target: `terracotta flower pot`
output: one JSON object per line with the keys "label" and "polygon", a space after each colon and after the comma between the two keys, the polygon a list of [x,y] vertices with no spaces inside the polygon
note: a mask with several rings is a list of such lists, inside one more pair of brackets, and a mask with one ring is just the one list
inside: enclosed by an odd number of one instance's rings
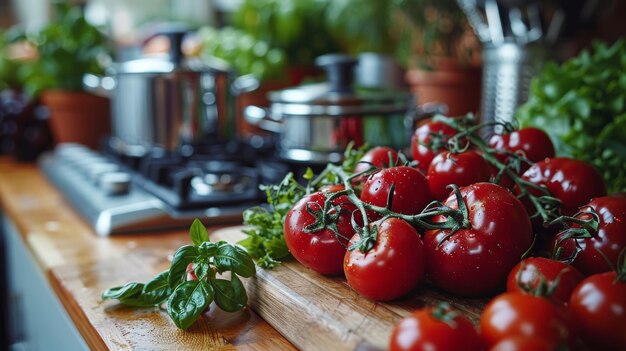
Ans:
{"label": "terracotta flower pot", "polygon": [[448,116],[458,116],[463,115],[469,112],[478,112],[480,107],[481,93],[481,81],[482,69],[478,66],[462,66],[453,61],[446,60],[445,63],[438,63],[433,70],[429,71],[418,69],[409,69],[405,75],[407,83],[411,86],[411,90],[416,96],[418,104],[430,103],[445,103],[448,107]]}
{"label": "terracotta flower pot", "polygon": [[50,125],[55,143],[74,142],[86,145],[91,148],[96,149],[100,141],[106,136],[110,134],[111,127],[110,106],[109,98],[94,95],[83,92],[76,92],[56,90],[42,92],[41,101],[50,110]]}

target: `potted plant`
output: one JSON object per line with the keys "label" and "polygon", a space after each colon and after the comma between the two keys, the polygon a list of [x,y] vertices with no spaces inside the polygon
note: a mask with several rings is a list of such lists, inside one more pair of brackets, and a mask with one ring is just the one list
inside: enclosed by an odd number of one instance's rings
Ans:
{"label": "potted plant", "polygon": [[478,111],[480,103],[481,83],[481,71],[477,56],[480,51],[479,45],[467,23],[465,16],[455,0],[441,0],[437,1],[421,0],[394,0],[395,10],[393,14],[396,34],[399,40],[397,55],[407,68],[406,79],[419,103],[445,103],[448,107],[448,114],[452,116]]}
{"label": "potted plant", "polygon": [[67,142],[78,142],[93,148],[97,148],[99,140],[110,132],[110,106],[107,98],[86,93],[83,89],[83,76],[88,73],[102,74],[104,64],[109,56],[106,37],[100,31],[85,20],[81,9],[64,2],[54,3],[55,17],[47,26],[37,33],[23,36],[24,40],[32,45],[36,50],[37,56],[35,60],[22,63],[18,72],[25,92],[32,97],[39,96],[43,104],[50,110],[50,126],[56,143]]}

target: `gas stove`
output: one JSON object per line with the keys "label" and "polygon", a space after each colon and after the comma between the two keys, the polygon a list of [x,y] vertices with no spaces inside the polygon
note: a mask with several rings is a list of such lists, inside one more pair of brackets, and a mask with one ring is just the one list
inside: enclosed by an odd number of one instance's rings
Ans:
{"label": "gas stove", "polygon": [[99,152],[78,144],[61,144],[53,151],[40,157],[39,165],[43,172],[71,204],[90,224],[98,235],[106,236],[113,234],[188,227],[194,218],[199,218],[207,225],[223,224],[241,222],[243,210],[261,202],[264,195],[259,190],[259,184],[277,182],[290,170],[288,166],[269,157],[260,155],[250,147],[240,144],[198,147],[174,153],[156,149],[136,154],[118,152],[110,140]]}

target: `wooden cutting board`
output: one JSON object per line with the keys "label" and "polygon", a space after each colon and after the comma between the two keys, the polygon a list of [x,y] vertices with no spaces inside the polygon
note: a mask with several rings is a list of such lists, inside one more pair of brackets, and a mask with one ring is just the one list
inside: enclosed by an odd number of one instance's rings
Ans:
{"label": "wooden cutting board", "polygon": [[[246,280],[251,307],[286,338],[299,348],[305,350],[386,350],[393,325],[416,309],[443,301],[447,301],[465,313],[475,323],[487,301],[483,299],[460,299],[423,285],[407,298],[389,303],[380,303],[369,300],[360,296],[349,287],[343,277],[325,277],[306,268],[291,258],[278,267],[270,270],[257,268],[257,276]],[[246,237],[241,231],[242,226],[219,229],[212,234],[212,240],[223,240],[234,243]]]}

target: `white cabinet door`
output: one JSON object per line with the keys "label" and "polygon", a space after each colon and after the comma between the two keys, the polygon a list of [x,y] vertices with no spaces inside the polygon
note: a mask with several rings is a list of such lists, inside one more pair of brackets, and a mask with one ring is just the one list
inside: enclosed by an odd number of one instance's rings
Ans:
{"label": "white cabinet door", "polygon": [[2,224],[0,231],[5,243],[8,278],[9,339],[10,350],[17,351],[62,350],[66,351],[83,350],[89,350],[87,345],[53,291],[46,278],[22,240],[17,230],[7,217],[0,213],[0,220]]}

